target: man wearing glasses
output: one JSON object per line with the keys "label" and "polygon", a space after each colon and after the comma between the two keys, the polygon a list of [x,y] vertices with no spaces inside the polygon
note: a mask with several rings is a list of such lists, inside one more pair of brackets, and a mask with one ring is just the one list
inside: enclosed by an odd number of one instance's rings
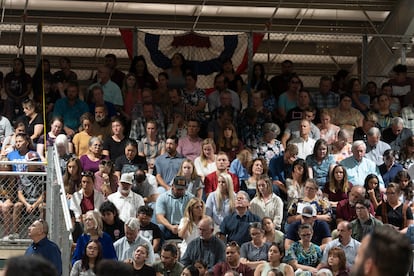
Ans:
{"label": "man wearing glasses", "polygon": [[356,202],[355,206],[356,214],[357,218],[350,222],[352,229],[352,238],[358,241],[362,241],[363,238],[368,234],[372,232],[375,228],[384,225],[381,221],[377,219],[370,213],[371,203],[369,199],[361,199]]}
{"label": "man wearing glasses", "polygon": [[33,242],[26,251],[25,254],[26,256],[37,255],[41,256],[53,264],[58,271],[58,275],[62,275],[62,266],[61,253],[58,246],[53,242],[47,238],[48,230],[48,226],[47,222],[42,219],[38,219],[31,224],[28,229],[28,236]]}

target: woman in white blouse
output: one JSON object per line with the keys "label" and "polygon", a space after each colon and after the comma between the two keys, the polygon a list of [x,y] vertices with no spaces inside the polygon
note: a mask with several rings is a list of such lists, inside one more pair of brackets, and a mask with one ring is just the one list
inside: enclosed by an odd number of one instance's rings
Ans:
{"label": "woman in white blouse", "polygon": [[194,160],[194,164],[198,173],[204,182],[204,180],[205,176],[217,170],[216,163],[216,146],[213,139],[209,138],[208,138],[204,140],[203,141],[201,145],[201,151],[200,156],[199,156]]}
{"label": "woman in white blouse", "polygon": [[283,203],[282,199],[272,192],[272,182],[267,175],[261,175],[258,180],[256,186],[256,195],[251,201],[249,210],[254,214],[255,214],[262,218],[264,217],[268,217],[272,218],[274,224],[277,229],[281,229],[281,225],[283,217]]}

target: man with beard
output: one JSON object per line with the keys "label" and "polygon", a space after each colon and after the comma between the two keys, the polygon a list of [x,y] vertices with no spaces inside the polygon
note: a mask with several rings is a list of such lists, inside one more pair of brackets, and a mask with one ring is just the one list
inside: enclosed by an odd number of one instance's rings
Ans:
{"label": "man with beard", "polygon": [[404,236],[390,227],[383,226],[377,228],[363,239],[355,260],[355,264],[352,270],[351,276],[398,276],[407,275],[408,272],[411,266],[412,258],[412,249],[410,241]]}
{"label": "man with beard", "polygon": [[331,241],[325,247],[323,256],[321,262],[318,267],[325,267],[328,263],[328,254],[331,249],[335,247],[338,247],[344,250],[346,258],[347,263],[347,267],[352,267],[354,264],[356,255],[360,246],[360,242],[356,240],[351,237],[352,233],[352,227],[351,223],[346,221],[342,221],[342,222],[338,224],[337,229],[338,234],[338,238]]}
{"label": "man with beard", "polygon": [[131,217],[137,217],[137,211],[139,207],[145,205],[143,198],[139,195],[131,191],[131,187],[133,183],[134,176],[134,172],[131,173],[125,173],[121,175],[121,179],[118,185],[119,185],[118,191],[108,196],[108,200],[114,204],[118,210],[119,216],[120,219],[125,222]]}
{"label": "man with beard", "polygon": [[184,266],[179,262],[178,261],[178,250],[177,246],[173,243],[167,243],[162,246],[162,248],[160,256],[160,261],[157,262],[153,264],[153,266],[157,273],[157,275],[159,275],[180,276],[184,268]]}
{"label": "man with beard", "polygon": [[170,190],[170,185],[174,178],[177,174],[180,168],[181,164],[185,157],[177,152],[178,139],[176,136],[172,136],[166,139],[165,147],[166,153],[159,156],[155,160],[155,166],[157,174],[156,175],[157,182],[159,183],[158,191],[160,194],[166,191]]}
{"label": "man with beard", "polygon": [[64,121],[64,131],[68,136],[72,136],[77,132],[80,125],[79,116],[89,111],[87,104],[83,101],[79,99],[79,84],[76,82],[69,82],[67,89],[67,97],[57,100],[55,104],[54,109],[53,115],[62,117]]}
{"label": "man with beard", "polygon": [[112,132],[111,126],[111,122],[105,105],[97,105],[96,104],[94,113],[95,115],[95,121],[92,126],[94,136],[98,136],[105,140],[106,138],[111,136]]}
{"label": "man with beard", "polygon": [[172,239],[180,239],[178,236],[178,228],[180,221],[184,214],[184,211],[189,201],[193,196],[193,195],[186,190],[187,186],[185,178],[178,176],[176,176],[171,187],[168,191],[164,193],[159,196],[156,202],[156,218],[165,240]]}

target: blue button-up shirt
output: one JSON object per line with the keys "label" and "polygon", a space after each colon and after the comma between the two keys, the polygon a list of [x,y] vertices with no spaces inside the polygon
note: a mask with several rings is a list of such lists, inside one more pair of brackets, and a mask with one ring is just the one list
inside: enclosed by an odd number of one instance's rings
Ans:
{"label": "blue button-up shirt", "polygon": [[378,168],[374,162],[364,157],[362,159],[360,163],[352,156],[351,156],[339,162],[347,169],[348,179],[353,185],[362,186],[364,185],[366,176],[369,174],[376,174],[379,180],[380,188],[385,188],[383,180]]}
{"label": "blue button-up shirt", "polygon": [[46,237],[45,237],[37,243],[32,243],[26,251],[25,254],[26,256],[37,255],[44,257],[45,259],[49,261],[54,265],[58,272],[58,275],[62,275],[62,264],[61,253],[59,248],[55,243],[51,241]]}

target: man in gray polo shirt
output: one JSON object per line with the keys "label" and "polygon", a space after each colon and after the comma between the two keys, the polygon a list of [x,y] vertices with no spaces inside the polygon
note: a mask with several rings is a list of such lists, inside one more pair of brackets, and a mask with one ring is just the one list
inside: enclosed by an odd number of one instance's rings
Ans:
{"label": "man in gray polo shirt", "polygon": [[166,153],[159,156],[155,159],[156,177],[158,184],[159,182],[158,193],[161,194],[166,191],[170,190],[170,184],[179,171],[181,164],[185,157],[177,152],[178,140],[177,136],[171,136],[166,139],[165,147]]}
{"label": "man in gray polo shirt", "polygon": [[165,240],[172,239],[179,239],[178,234],[178,228],[180,221],[184,214],[185,207],[186,207],[189,200],[194,196],[186,190],[187,184],[185,178],[180,176],[176,176],[172,185],[171,189],[164,193],[159,196],[156,202],[156,218]]}

